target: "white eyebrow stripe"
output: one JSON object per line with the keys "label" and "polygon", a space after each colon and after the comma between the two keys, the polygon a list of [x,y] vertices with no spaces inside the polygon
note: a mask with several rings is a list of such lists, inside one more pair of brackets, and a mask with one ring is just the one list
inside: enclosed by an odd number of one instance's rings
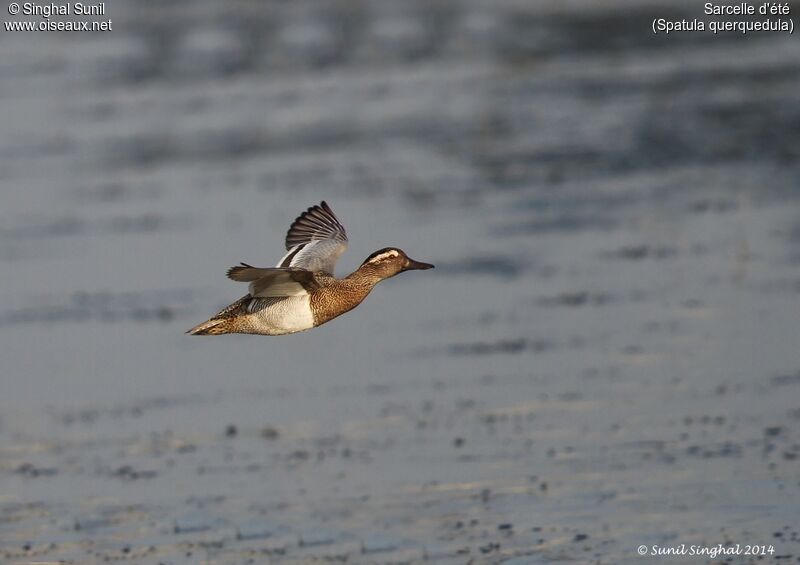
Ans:
{"label": "white eyebrow stripe", "polygon": [[391,250],[386,252],[379,255],[373,257],[370,261],[370,262],[383,260],[391,257],[395,257],[400,256],[398,252],[394,250]]}

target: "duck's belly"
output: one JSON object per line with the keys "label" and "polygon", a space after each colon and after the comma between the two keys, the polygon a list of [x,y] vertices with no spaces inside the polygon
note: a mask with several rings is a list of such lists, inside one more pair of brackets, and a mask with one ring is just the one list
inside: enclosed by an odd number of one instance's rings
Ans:
{"label": "duck's belly", "polygon": [[264,298],[254,299],[248,307],[250,320],[252,327],[252,333],[257,333],[269,335],[282,335],[306,330],[314,327],[314,319],[310,304],[310,299],[308,295],[272,299],[274,298]]}

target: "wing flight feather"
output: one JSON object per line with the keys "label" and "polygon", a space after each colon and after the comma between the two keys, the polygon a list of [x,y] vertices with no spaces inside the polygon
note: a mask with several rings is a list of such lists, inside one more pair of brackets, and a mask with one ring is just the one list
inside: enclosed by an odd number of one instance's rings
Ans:
{"label": "wing flight feather", "polygon": [[338,259],[347,247],[348,241],[345,229],[336,217],[332,210],[326,202],[322,201],[319,205],[312,206],[294,220],[287,233],[285,242],[288,253],[279,261],[278,267],[293,267],[305,269],[314,272],[320,271],[333,274],[335,265]]}
{"label": "wing flight feather", "polygon": [[229,278],[238,282],[250,282],[249,291],[251,296],[260,298],[298,296],[307,294],[320,286],[313,272],[304,269],[294,268],[258,268],[243,264],[242,265],[230,268],[227,274]]}

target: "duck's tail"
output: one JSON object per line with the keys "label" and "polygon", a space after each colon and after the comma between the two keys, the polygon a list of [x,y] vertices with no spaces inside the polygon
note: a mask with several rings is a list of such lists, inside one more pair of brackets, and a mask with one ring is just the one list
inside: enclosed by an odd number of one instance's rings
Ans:
{"label": "duck's tail", "polygon": [[230,321],[225,318],[213,318],[196,326],[188,330],[185,334],[192,335],[217,335],[231,333],[228,322]]}
{"label": "duck's tail", "polygon": [[232,333],[237,333],[236,322],[237,316],[247,314],[247,306],[253,298],[248,294],[225,308],[210,319],[188,330],[185,334],[192,335],[218,335]]}

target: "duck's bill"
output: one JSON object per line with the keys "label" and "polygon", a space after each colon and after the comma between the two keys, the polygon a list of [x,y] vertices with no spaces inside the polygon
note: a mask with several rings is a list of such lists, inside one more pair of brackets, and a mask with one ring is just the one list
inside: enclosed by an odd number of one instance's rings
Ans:
{"label": "duck's bill", "polygon": [[425,270],[434,268],[434,265],[427,263],[416,261],[409,258],[407,264],[405,265],[404,270]]}

